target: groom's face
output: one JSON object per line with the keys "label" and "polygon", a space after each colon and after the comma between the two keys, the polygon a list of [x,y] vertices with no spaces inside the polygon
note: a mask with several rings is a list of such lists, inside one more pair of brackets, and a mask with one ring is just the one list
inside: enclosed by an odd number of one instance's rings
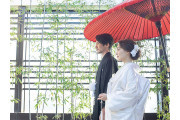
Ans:
{"label": "groom's face", "polygon": [[107,49],[108,49],[107,45],[104,45],[97,41],[96,42],[96,47],[95,45],[97,53],[100,54],[98,53],[102,53]]}

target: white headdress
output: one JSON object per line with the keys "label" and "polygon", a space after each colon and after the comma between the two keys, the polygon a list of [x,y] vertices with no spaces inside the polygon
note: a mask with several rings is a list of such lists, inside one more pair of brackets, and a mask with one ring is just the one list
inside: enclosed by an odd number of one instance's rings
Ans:
{"label": "white headdress", "polygon": [[134,45],[134,49],[129,53],[131,53],[133,57],[135,57],[137,52],[138,52],[139,48],[138,45]]}

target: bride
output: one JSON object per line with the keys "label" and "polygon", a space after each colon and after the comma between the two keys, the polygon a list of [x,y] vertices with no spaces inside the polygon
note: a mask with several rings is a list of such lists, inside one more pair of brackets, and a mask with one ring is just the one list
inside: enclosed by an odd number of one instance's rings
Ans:
{"label": "bride", "polygon": [[143,120],[144,108],[146,100],[147,99],[150,85],[150,81],[138,74],[139,67],[137,64],[133,63],[133,60],[137,60],[140,56],[140,51],[138,46],[134,41],[130,40],[123,40],[118,42],[117,51],[116,53],[118,62],[119,61],[121,61],[125,64],[116,73],[110,80],[108,84],[107,93],[108,94],[104,93],[99,94],[99,96],[98,100],[102,100],[105,101],[105,120]]}

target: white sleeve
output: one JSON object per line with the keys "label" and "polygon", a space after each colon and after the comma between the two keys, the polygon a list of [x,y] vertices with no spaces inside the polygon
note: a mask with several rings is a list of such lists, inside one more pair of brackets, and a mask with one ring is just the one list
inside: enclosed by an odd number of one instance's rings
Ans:
{"label": "white sleeve", "polygon": [[127,75],[124,79],[126,79],[126,86],[125,90],[121,91],[116,91],[112,93],[107,95],[107,102],[108,108],[112,111],[117,111],[121,109],[129,107],[135,105],[138,99],[138,94],[139,96],[138,89],[138,77],[136,72],[135,74],[135,71],[131,68],[130,68],[126,71],[125,71]]}

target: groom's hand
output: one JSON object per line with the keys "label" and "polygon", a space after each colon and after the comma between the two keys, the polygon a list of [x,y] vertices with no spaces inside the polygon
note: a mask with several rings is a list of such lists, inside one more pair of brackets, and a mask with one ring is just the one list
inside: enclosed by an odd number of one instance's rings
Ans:
{"label": "groom's hand", "polygon": [[98,100],[103,100],[103,101],[107,100],[107,94],[103,93],[99,94],[97,101]]}

